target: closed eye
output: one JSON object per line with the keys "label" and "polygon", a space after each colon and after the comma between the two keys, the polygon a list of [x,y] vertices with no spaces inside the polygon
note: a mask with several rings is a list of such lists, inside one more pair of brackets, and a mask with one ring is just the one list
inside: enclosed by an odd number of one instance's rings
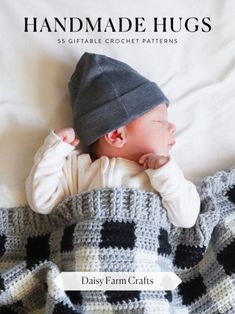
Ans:
{"label": "closed eye", "polygon": [[162,125],[168,124],[168,121],[166,120],[152,120],[150,121],[155,122]]}

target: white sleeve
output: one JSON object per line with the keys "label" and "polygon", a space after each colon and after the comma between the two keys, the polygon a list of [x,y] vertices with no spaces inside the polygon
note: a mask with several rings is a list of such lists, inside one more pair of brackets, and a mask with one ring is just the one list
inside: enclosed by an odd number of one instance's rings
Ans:
{"label": "white sleeve", "polygon": [[200,198],[195,185],[184,177],[182,170],[178,166],[171,156],[170,159],[165,165],[158,169],[149,169],[145,170],[150,180],[151,184],[160,194],[162,198],[162,202],[167,211],[168,216],[170,220],[174,225],[178,227],[189,228],[195,224],[200,211]]}
{"label": "white sleeve", "polygon": [[53,131],[51,131],[44,141],[44,143],[37,152],[34,158],[34,164],[25,182],[26,196],[29,204],[33,211],[43,214],[48,214],[66,195],[66,189],[62,182],[65,181],[63,169],[67,157],[75,147],[67,143],[62,141],[60,137]]}

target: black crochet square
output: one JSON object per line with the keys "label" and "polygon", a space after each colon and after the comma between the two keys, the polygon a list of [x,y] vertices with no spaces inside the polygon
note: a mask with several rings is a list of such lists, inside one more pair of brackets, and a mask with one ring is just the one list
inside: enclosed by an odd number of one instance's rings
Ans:
{"label": "black crochet square", "polygon": [[105,295],[107,296],[107,301],[112,304],[122,303],[124,301],[128,302],[136,300],[140,300],[140,291],[105,291]]}
{"label": "black crochet square", "polygon": [[233,241],[229,244],[221,251],[217,254],[217,259],[220,265],[222,265],[226,274],[230,276],[234,273],[235,273],[235,239],[233,239]]}
{"label": "black crochet square", "polygon": [[232,185],[226,193],[227,198],[228,196],[229,201],[235,204],[235,185],[233,185],[233,187]]}
{"label": "black crochet square", "polygon": [[74,247],[73,243],[73,239],[74,229],[76,225],[76,223],[65,228],[64,231],[63,236],[61,242],[61,252],[72,251]]}
{"label": "black crochet square", "polygon": [[179,267],[177,268],[183,268],[192,267],[196,265],[202,258],[205,251],[205,247],[198,247],[179,244],[176,249],[174,260],[173,262],[175,266]]}
{"label": "black crochet square", "polygon": [[199,276],[195,278],[190,280],[191,281],[181,283],[178,288],[179,288],[179,293],[182,297],[183,303],[185,305],[189,305],[204,294],[206,294],[206,287],[203,281],[203,279],[200,274]]}
{"label": "black crochet square", "polygon": [[7,237],[4,235],[0,235],[0,257],[3,256],[6,250],[5,247]]}
{"label": "black crochet square", "polygon": [[0,309],[0,314],[17,314],[19,313],[17,309],[12,309],[12,307],[6,306],[2,306]]}
{"label": "black crochet square", "polygon": [[164,297],[170,302],[172,302],[172,292],[170,291],[165,291],[165,293]]}
{"label": "black crochet square", "polygon": [[1,306],[0,309],[0,314],[15,314],[22,313],[23,303],[20,299],[19,301],[18,301],[14,303],[10,306]]}
{"label": "black crochet square", "polygon": [[46,234],[46,235],[35,236],[27,238],[26,251],[26,260],[27,268],[31,270],[35,264],[39,262],[44,260],[49,259],[50,254],[50,250],[49,243],[50,234]]}
{"label": "black crochet square", "polygon": [[67,305],[65,305],[61,302],[56,304],[55,304],[53,312],[53,314],[79,314],[81,313],[77,311],[72,309]]}
{"label": "black crochet square", "polygon": [[77,305],[77,304],[81,305],[82,303],[82,295],[80,291],[65,291],[67,295],[72,303]]}
{"label": "black crochet square", "polygon": [[121,249],[122,248],[126,249],[129,248],[134,248],[135,240],[136,239],[135,232],[135,223],[133,222],[121,222],[107,221],[102,224],[101,235],[101,237],[100,248],[117,247]]}
{"label": "black crochet square", "polygon": [[0,290],[4,290],[5,292],[4,278],[3,279],[0,275]]}
{"label": "black crochet square", "polygon": [[161,228],[160,229],[160,234],[158,236],[159,244],[158,253],[161,254],[170,255],[171,253],[171,246],[168,241],[168,233],[165,229]]}

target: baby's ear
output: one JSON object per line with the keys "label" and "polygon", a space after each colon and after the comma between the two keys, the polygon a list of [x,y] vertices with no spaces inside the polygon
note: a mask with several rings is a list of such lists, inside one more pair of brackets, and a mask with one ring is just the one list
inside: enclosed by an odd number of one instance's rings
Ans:
{"label": "baby's ear", "polygon": [[105,141],[110,145],[118,148],[123,147],[126,142],[126,130],[124,126],[122,127],[121,127],[108,133],[104,136]]}

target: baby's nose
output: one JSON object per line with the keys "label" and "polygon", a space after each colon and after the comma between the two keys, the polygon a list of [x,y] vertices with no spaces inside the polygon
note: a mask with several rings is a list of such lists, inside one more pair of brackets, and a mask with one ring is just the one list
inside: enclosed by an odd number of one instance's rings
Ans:
{"label": "baby's nose", "polygon": [[170,122],[169,123],[169,129],[170,133],[174,134],[176,132],[176,128],[175,124],[174,124]]}

